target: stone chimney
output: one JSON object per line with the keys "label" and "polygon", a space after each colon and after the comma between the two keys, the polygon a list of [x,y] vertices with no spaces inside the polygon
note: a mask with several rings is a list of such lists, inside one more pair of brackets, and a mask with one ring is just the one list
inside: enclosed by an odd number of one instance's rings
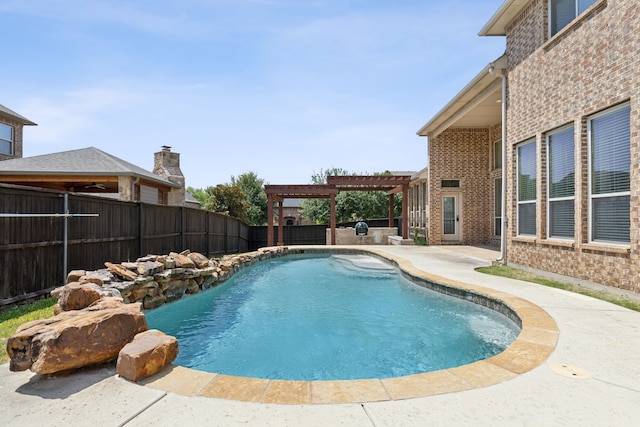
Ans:
{"label": "stone chimney", "polygon": [[185,206],[185,179],[180,167],[180,154],[172,152],[170,146],[162,146],[161,151],[154,154],[154,164],[153,173],[169,181],[179,184],[181,188],[173,189],[169,192],[167,201],[168,205],[179,206]]}

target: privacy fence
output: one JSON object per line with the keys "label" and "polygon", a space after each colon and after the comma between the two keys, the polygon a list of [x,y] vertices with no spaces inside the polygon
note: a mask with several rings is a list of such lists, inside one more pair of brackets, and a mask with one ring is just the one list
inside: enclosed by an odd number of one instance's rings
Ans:
{"label": "privacy fence", "polygon": [[[267,227],[252,227],[235,218],[194,208],[156,205],[137,202],[127,202],[106,198],[0,184],[0,307],[48,293],[51,289],[64,283],[68,271],[77,269],[92,270],[104,268],[104,261],[115,262],[131,261],[148,254],[166,254],[187,249],[211,257],[254,250],[267,245]],[[283,233],[284,245],[325,245],[327,225],[305,226],[284,226]],[[388,220],[368,220],[369,226],[387,226]],[[337,226],[353,227],[355,223],[344,223]],[[396,219],[396,226],[402,222]],[[277,226],[273,234],[277,236]]]}
{"label": "privacy fence", "polygon": [[164,206],[135,202],[125,202],[106,198],[19,187],[0,185],[0,306],[47,293],[51,288],[64,283],[68,271],[75,269],[103,269],[105,261],[115,262],[132,261],[146,254],[166,254],[172,251],[179,252],[186,249],[204,254],[210,257],[229,253],[246,252],[249,248],[250,227],[237,219],[223,215],[187,207]]}

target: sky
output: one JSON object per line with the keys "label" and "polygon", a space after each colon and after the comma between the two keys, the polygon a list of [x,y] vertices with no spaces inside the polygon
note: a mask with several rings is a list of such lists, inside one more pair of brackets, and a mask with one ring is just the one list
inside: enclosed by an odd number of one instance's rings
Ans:
{"label": "sky", "polygon": [[0,103],[38,124],[24,128],[24,157],[94,147],[148,170],[153,170],[153,156],[164,144],[180,154],[187,187],[202,188],[231,182],[231,177],[252,172],[269,184],[309,184],[313,175],[333,167],[360,174],[390,171],[418,171],[427,166],[427,139],[415,133],[451,100],[481,70],[505,51],[504,37],[481,37],[477,35],[504,0],[138,0],[0,0],[0,34],[3,56],[0,78]]}

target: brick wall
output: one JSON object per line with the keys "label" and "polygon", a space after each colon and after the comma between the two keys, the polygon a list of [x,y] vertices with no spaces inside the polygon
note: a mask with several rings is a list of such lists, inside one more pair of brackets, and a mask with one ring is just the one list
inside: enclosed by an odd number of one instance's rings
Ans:
{"label": "brick wall", "polygon": [[[507,53],[509,60],[507,118],[507,148],[509,240],[508,263],[524,265],[640,292],[640,38],[640,3],[636,0],[614,0],[598,1],[591,9],[549,40],[546,36],[546,0],[535,0],[507,30]],[[631,104],[631,245],[627,248],[598,245],[588,242],[588,162],[586,120],[590,115],[627,101]],[[546,133],[566,124],[573,124],[575,129],[576,179],[575,241],[557,242],[546,239],[546,196],[545,191]],[[537,140],[538,163],[537,234],[535,238],[525,239],[516,237],[515,164],[515,145],[533,137]]]}
{"label": "brick wall", "polygon": [[[442,237],[442,197],[446,194],[458,193],[460,197],[460,241],[450,243],[465,244],[486,244],[495,240],[493,233],[493,175],[498,172],[492,170],[493,142],[500,137],[500,125],[490,128],[455,128],[447,130],[429,141],[428,147],[429,155],[429,187],[428,196],[429,222],[429,244],[443,244]],[[460,180],[460,189],[441,189],[441,180]]]}

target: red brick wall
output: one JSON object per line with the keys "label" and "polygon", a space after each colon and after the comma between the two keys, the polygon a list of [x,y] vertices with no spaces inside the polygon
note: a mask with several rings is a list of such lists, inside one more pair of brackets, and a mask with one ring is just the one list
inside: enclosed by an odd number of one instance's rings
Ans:
{"label": "red brick wall", "polygon": [[[507,54],[509,60],[507,118],[507,148],[509,240],[508,262],[541,269],[622,288],[640,291],[640,39],[640,3],[636,0],[609,0],[596,2],[595,7],[550,39],[546,41],[546,0],[535,0],[507,30]],[[588,187],[586,119],[591,115],[623,102],[631,102],[631,244],[627,248],[599,245],[588,242]],[[576,235],[574,242],[555,242],[546,239],[545,144],[546,133],[569,123],[573,123],[576,135]],[[537,139],[538,162],[537,237],[530,239],[516,238],[514,145],[531,138]]]}
{"label": "red brick wall", "polygon": [[[428,147],[429,157],[429,225],[429,243],[434,245],[446,243],[442,241],[442,196],[448,192],[459,192],[460,198],[461,240],[457,244],[486,244],[496,240],[493,235],[493,174],[493,142],[500,137],[500,125],[491,129],[485,128],[455,128],[447,130],[429,141]],[[460,180],[460,189],[441,189],[441,180]]]}

